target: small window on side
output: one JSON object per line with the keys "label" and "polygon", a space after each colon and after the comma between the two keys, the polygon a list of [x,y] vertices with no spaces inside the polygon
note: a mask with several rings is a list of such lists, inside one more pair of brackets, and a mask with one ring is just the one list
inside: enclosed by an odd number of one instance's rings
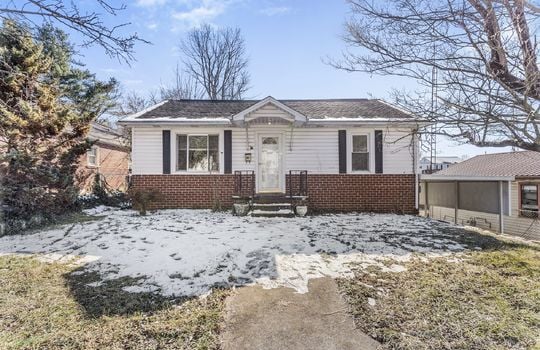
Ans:
{"label": "small window on side", "polygon": [[98,152],[97,147],[92,147],[91,149],[87,151],[87,165],[93,167],[97,167],[98,165]]}
{"label": "small window on side", "polygon": [[520,212],[521,216],[526,217],[534,218],[538,217],[538,185],[534,184],[522,184],[521,187],[520,197],[521,199],[520,208]]}

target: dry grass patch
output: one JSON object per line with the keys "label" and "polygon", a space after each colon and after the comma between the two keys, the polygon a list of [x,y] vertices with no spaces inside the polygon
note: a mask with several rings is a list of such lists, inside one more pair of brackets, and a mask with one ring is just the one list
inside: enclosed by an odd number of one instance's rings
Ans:
{"label": "dry grass patch", "polygon": [[205,299],[167,299],[151,293],[129,293],[121,291],[126,281],[110,282],[92,287],[87,285],[89,281],[96,280],[96,276],[80,270],[73,274],[74,267],[58,263],[44,263],[32,258],[5,256],[0,258],[0,343],[1,349],[193,349],[219,349],[219,333],[223,322],[224,300],[228,293],[222,290],[215,291]]}
{"label": "dry grass patch", "polygon": [[339,279],[339,285],[351,307],[351,311],[359,328],[381,342],[385,349],[540,349],[540,251],[538,247],[513,244],[501,244],[498,249],[464,254],[456,261],[440,258],[427,261],[416,259],[406,264],[407,271],[399,273],[383,272],[377,268],[357,272],[354,280]]}

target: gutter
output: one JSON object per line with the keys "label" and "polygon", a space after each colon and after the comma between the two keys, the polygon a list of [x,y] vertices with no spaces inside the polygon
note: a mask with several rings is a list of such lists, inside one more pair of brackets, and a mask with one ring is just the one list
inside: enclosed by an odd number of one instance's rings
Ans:
{"label": "gutter", "polygon": [[420,181],[425,181],[433,182],[440,181],[514,181],[516,176],[468,176],[458,175],[460,176],[452,175],[421,175]]}
{"label": "gutter", "polygon": [[232,125],[231,120],[226,118],[199,119],[185,118],[169,118],[165,119],[161,118],[154,118],[152,119],[126,120],[127,119],[120,120],[117,124],[125,126],[147,125],[150,126],[187,125],[219,125],[228,126]]}

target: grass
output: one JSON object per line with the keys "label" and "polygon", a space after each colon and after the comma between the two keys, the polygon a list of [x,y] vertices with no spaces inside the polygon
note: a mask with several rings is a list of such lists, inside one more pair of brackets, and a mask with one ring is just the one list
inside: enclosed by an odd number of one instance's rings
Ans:
{"label": "grass", "polygon": [[359,328],[382,343],[384,349],[540,349],[540,249],[536,246],[500,242],[494,248],[462,255],[458,261],[439,258],[427,261],[415,259],[406,264],[407,271],[399,273],[383,272],[376,268],[357,272],[353,280],[342,279],[338,281],[339,286],[349,304],[356,323]]}
{"label": "grass", "polygon": [[88,283],[99,280],[99,276],[65,264],[55,263],[44,263],[28,257],[2,256],[0,262],[0,348],[5,349],[213,349],[220,347],[218,338],[223,319],[224,302],[227,292],[222,290],[215,291],[204,299],[178,299],[164,298],[152,293],[127,293],[122,290],[123,285],[132,285],[134,281],[107,281],[96,287],[89,287]]}

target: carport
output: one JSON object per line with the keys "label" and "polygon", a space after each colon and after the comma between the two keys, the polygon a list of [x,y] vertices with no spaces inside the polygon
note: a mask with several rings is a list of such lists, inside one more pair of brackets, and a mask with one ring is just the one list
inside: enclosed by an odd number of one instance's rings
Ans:
{"label": "carport", "polygon": [[[500,233],[504,233],[504,215],[510,215],[510,202],[511,182],[515,180],[515,176],[467,176],[443,175],[433,174],[433,175],[421,175],[420,198],[420,204],[423,209],[425,216],[431,217],[433,206],[450,208],[454,209],[453,220],[455,224],[464,224],[459,222],[459,211],[462,210],[494,214],[498,215],[498,228]],[[479,217],[478,220],[485,220],[487,219]]]}

